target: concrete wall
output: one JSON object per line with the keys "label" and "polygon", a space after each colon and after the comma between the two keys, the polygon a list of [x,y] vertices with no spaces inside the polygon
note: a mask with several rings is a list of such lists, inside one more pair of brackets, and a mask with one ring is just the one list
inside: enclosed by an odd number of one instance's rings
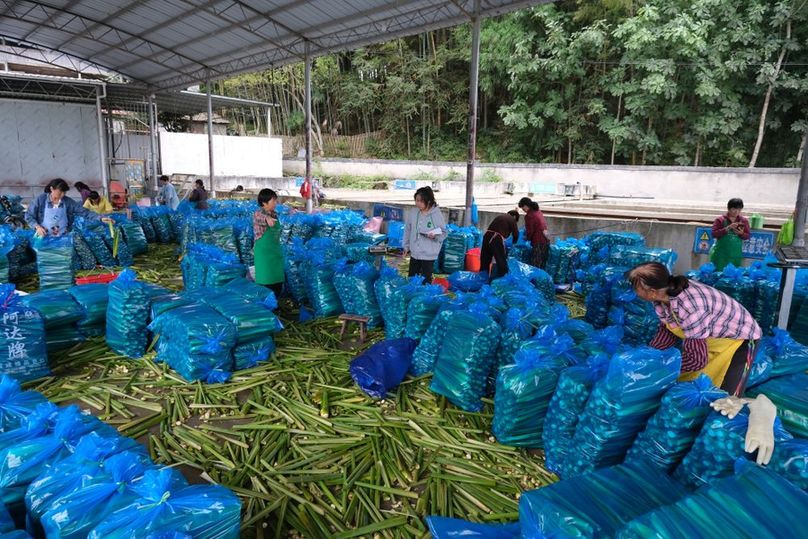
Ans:
{"label": "concrete wall", "polygon": [[[265,137],[242,137],[213,135],[214,161],[214,172],[216,176],[275,177],[282,177],[282,144],[280,139]],[[160,132],[160,150],[162,158],[162,170],[164,174],[207,175],[209,171],[208,150],[208,135],[196,134]]]}
{"label": "concrete wall", "polygon": [[[479,164],[476,173],[478,180],[491,173],[501,178],[503,182],[514,182],[516,192],[554,192],[557,183],[579,183],[595,185],[599,195],[653,198],[667,200],[694,200],[723,203],[734,197],[743,198],[748,205],[759,204],[794,207],[800,169],[760,169],[692,167],[576,165],[510,164]],[[452,173],[461,174],[465,179],[466,163],[369,160],[328,159],[315,162],[315,174],[370,176],[380,175],[392,178],[409,178],[426,175],[440,180]],[[300,159],[284,159],[283,164],[284,173],[302,175],[305,171],[305,161]],[[475,191],[491,193],[502,192],[502,185],[494,183],[475,182]],[[462,182],[441,182],[441,189],[465,189]]]}

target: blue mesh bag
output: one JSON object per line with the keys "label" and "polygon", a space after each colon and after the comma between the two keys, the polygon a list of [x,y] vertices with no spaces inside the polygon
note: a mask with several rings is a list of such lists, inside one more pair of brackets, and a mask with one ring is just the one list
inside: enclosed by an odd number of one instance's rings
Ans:
{"label": "blue mesh bag", "polygon": [[738,461],[735,475],[721,479],[672,505],[663,506],[631,521],[614,536],[623,539],[644,539],[650,537],[665,539],[692,537],[773,537],[802,537],[805,526],[805,515],[808,510],[808,495],[774,472],[745,461]]}
{"label": "blue mesh bag", "polygon": [[223,290],[234,293],[247,300],[258,302],[264,302],[268,296],[274,297],[274,293],[265,287],[245,278],[240,278],[232,280],[224,286]]}
{"label": "blue mesh bag", "polygon": [[[752,457],[744,451],[746,433],[748,426],[748,411],[745,409],[731,420],[714,411],[709,415],[691,449],[672,475],[684,484],[694,489],[712,483],[717,479],[732,474],[735,462],[740,458]],[[781,421],[777,418],[774,424],[775,446],[793,437],[783,429]]]}
{"label": "blue mesh bag", "polygon": [[50,329],[71,325],[81,320],[84,315],[82,308],[74,299],[72,295],[66,290],[53,290],[29,294],[21,298],[20,303],[29,308],[37,310],[42,316],[44,320],[45,328]]}
{"label": "blue mesh bag", "polygon": [[19,382],[10,376],[4,374],[0,374],[0,433],[2,433],[19,428],[27,417],[29,416],[38,405],[45,403],[47,399],[39,393],[34,391],[23,391],[20,386]]}
{"label": "blue mesh bag", "polygon": [[356,243],[350,243],[345,246],[346,257],[348,261],[353,263],[360,262],[366,262],[372,264],[375,258],[373,254],[369,252],[370,243],[358,242]]}
{"label": "blue mesh bag", "polygon": [[249,301],[238,296],[228,295],[218,295],[205,298],[203,302],[214,309],[223,317],[235,325],[237,335],[236,345],[243,344],[250,341],[277,333],[282,329],[283,325],[271,309],[278,306],[272,296],[268,305]]}
{"label": "blue mesh bag", "polygon": [[[86,538],[91,531],[116,512],[140,500],[140,495],[134,488],[144,482],[144,474],[150,471],[157,471],[153,465],[143,462],[138,455],[127,452],[122,452],[106,458],[102,470],[87,477],[84,487],[64,493],[51,502],[41,518],[41,525],[47,537],[66,539],[75,539]],[[171,482],[177,489],[184,488],[187,484],[178,472],[164,467],[166,474],[171,475],[165,479]]]}
{"label": "blue mesh bag", "polygon": [[148,243],[141,225],[135,222],[127,222],[119,224],[119,228],[123,239],[127,245],[130,252],[133,256],[144,254],[148,251]]}
{"label": "blue mesh bag", "polygon": [[172,472],[167,469],[146,471],[142,481],[131,488],[140,497],[130,504],[110,514],[87,535],[87,539],[144,539],[152,532],[168,529],[185,532],[197,539],[238,539],[240,530],[241,502],[231,491],[218,485],[196,485],[177,488],[172,482]]}
{"label": "blue mesh bag", "polygon": [[428,516],[425,520],[433,539],[521,539],[519,523],[497,524],[485,524],[475,523],[455,518]]}
{"label": "blue mesh bag", "polygon": [[96,266],[96,260],[95,256],[90,248],[81,236],[79,232],[75,231],[71,234],[74,248],[72,267],[74,271],[83,270],[93,270]]}
{"label": "blue mesh bag", "polygon": [[418,343],[413,353],[411,368],[411,373],[415,376],[421,376],[429,373],[433,371],[435,362],[440,351],[446,332],[449,320],[455,311],[446,309],[440,312],[433,320],[423,337]]}
{"label": "blue mesh bag", "polygon": [[306,274],[306,265],[307,253],[302,239],[298,238],[292,238],[291,242],[286,248],[286,256],[284,256],[284,267],[286,287],[294,300],[299,304],[303,303],[307,299]]}
{"label": "blue mesh bag", "polygon": [[457,271],[449,275],[447,279],[450,284],[451,290],[455,291],[470,292],[478,292],[488,281],[488,274],[483,272]]}
{"label": "blue mesh bag", "polygon": [[808,440],[799,438],[795,438],[775,445],[774,451],[768,467],[790,481],[804,491],[808,491]]}
{"label": "blue mesh bag", "polygon": [[656,314],[652,303],[639,298],[627,280],[621,280],[614,284],[611,290],[611,301],[612,305],[609,310],[608,321],[610,325],[622,325],[624,332],[624,343],[636,345],[644,345],[650,342],[656,333],[659,325],[659,319]]}
{"label": "blue mesh bag", "polygon": [[465,259],[467,251],[473,248],[481,245],[482,239],[480,231],[474,227],[458,227],[455,225],[450,224],[446,226],[448,234],[443,244],[442,269],[444,273],[451,273],[465,269]]}
{"label": "blue mesh bag", "polygon": [[221,287],[234,280],[245,276],[247,272],[247,268],[241,263],[225,263],[219,262],[208,265],[204,283],[205,287],[216,288]]}
{"label": "blue mesh bag", "polygon": [[72,267],[73,247],[71,235],[60,237],[34,237],[31,244],[36,253],[37,269],[40,281],[39,290],[66,289],[73,285],[73,272]]}
{"label": "blue mesh bag", "polygon": [[233,351],[234,370],[240,370],[255,367],[259,362],[268,361],[276,349],[274,339],[270,336],[266,336],[250,342],[236,345]]}
{"label": "blue mesh bag", "polygon": [[680,371],[681,355],[676,349],[662,351],[647,347],[639,347],[616,354],[613,358],[606,374],[594,387],[578,424],[570,446],[576,448],[575,453],[570,452],[564,466],[564,476],[575,475],[621,462],[637,435],[644,427],[649,417],[654,414],[659,406],[662,395],[675,383]]}
{"label": "blue mesh bag", "polygon": [[514,364],[501,367],[497,375],[492,432],[499,443],[518,447],[539,448],[543,447],[542,437],[545,416],[561,370],[569,365],[564,350],[575,345],[570,336],[559,336],[540,347],[528,346],[516,354]]}
{"label": "blue mesh bag", "polygon": [[604,354],[591,357],[587,362],[569,367],[561,371],[555,391],[550,400],[546,415],[542,434],[545,454],[545,467],[562,476],[564,462],[570,449],[570,443],[574,435],[579,419],[585,408],[587,401],[596,382],[604,376],[608,367],[609,356]]}
{"label": "blue mesh bag", "polygon": [[104,334],[108,304],[108,285],[100,283],[92,283],[90,284],[72,287],[67,291],[79,305],[81,307],[83,316],[76,324],[76,327],[84,334],[88,336],[96,336]]}
{"label": "blue mesh bag", "polygon": [[385,328],[385,334],[387,338],[398,338],[403,336],[406,329],[407,306],[423,282],[423,277],[414,277],[408,281],[399,275],[393,267],[383,266],[380,271],[380,276],[374,284],[374,290]]}
{"label": "blue mesh bag", "polygon": [[0,373],[10,376],[20,381],[27,381],[49,375],[46,342],[46,335],[43,316],[36,310],[26,306],[20,301],[21,297],[16,294],[14,284],[2,284],[0,288],[0,324],[2,331],[0,335]]}
{"label": "blue mesh bag", "polygon": [[619,529],[634,519],[654,509],[676,502],[687,495],[686,489],[668,476],[652,467],[633,464],[605,468],[580,476],[563,480],[545,487],[523,493],[519,501],[519,513],[522,537],[526,539],[543,539],[551,537],[610,537]]}
{"label": "blue mesh bag", "polygon": [[166,294],[152,297],[150,301],[150,312],[149,321],[153,320],[163,313],[172,309],[189,305],[193,303],[189,298],[179,294]]}
{"label": "blue mesh bag", "polygon": [[334,284],[334,268],[333,263],[325,263],[318,265],[309,263],[307,270],[307,295],[315,313],[315,317],[322,318],[342,314],[344,310],[338,294]]}
{"label": "blue mesh bag", "polygon": [[643,460],[665,472],[670,472],[679,464],[691,447],[711,411],[710,404],[716,400],[727,396],[726,392],[714,387],[710,378],[705,375],[701,375],[693,381],[677,383],[663,395],[660,407],[648,422],[645,429],[638,435],[626,457],[626,462]]}
{"label": "blue mesh bag", "polygon": [[46,331],[46,347],[48,354],[52,354],[56,352],[70,348],[86,340],[85,334],[79,331],[73,326],[60,326]]}
{"label": "blue mesh bag", "polygon": [[755,309],[755,283],[746,273],[745,269],[736,267],[729,263],[724,269],[720,277],[713,287],[731,297],[740,303],[752,314]]}
{"label": "blue mesh bag", "polygon": [[106,337],[107,345],[116,353],[133,358],[143,357],[148,344],[148,332],[147,327],[150,309],[150,298],[144,283],[136,280],[136,273],[130,269],[126,269],[113,281],[108,286],[108,299]]}
{"label": "blue mesh bag", "polygon": [[803,372],[808,370],[808,347],[799,343],[792,338],[787,331],[778,328],[774,328],[772,337],[761,339],[759,346],[758,356],[766,357],[772,362],[771,376],[775,377]]}
{"label": "blue mesh bag", "polygon": [[346,313],[368,317],[368,328],[378,327],[382,322],[382,316],[374,293],[374,284],[378,277],[378,271],[370,264],[366,262],[361,262],[354,264],[349,264],[344,259],[335,263],[334,285]]}
{"label": "blue mesh bag", "polygon": [[488,375],[494,363],[501,329],[491,318],[479,313],[464,311],[458,311],[449,319],[444,340],[435,365],[433,378],[430,387],[432,391],[446,397],[453,404],[466,411],[479,411],[482,407],[481,399],[485,393]]}
{"label": "blue mesh bag", "polygon": [[672,249],[664,249],[624,245],[617,245],[612,248],[610,252],[609,262],[611,265],[622,266],[631,268],[646,262],[658,262],[666,266],[669,272],[672,272],[678,256]]}
{"label": "blue mesh bag", "polygon": [[149,326],[149,330],[159,336],[158,356],[181,374],[188,381],[204,380],[209,383],[220,383],[228,380],[232,369],[232,351],[237,341],[237,329],[235,325],[213,309],[206,305],[191,305],[170,310],[157,317]]}
{"label": "blue mesh bag", "polygon": [[443,288],[438,285],[427,285],[420,287],[418,291],[411,297],[407,305],[406,324],[404,335],[412,339],[419,340],[423,337],[433,320],[448,301],[447,297],[443,292]]}

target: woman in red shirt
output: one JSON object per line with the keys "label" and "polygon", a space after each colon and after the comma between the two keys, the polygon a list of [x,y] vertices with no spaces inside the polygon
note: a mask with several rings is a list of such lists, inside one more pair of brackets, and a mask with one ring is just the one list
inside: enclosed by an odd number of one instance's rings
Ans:
{"label": "woman in red shirt", "polygon": [[543,268],[546,262],[549,250],[550,241],[545,218],[539,208],[538,204],[527,197],[523,197],[518,204],[519,208],[526,213],[525,220],[525,227],[526,239],[530,242],[533,247],[533,252],[531,260],[531,264],[539,268]]}

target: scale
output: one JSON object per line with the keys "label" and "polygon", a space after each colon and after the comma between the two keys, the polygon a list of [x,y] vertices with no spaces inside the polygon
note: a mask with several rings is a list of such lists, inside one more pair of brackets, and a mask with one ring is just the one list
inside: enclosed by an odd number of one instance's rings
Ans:
{"label": "scale", "polygon": [[801,269],[808,268],[808,250],[803,246],[787,245],[789,246],[779,246],[775,251],[775,255],[779,262],[766,264],[767,266],[780,269],[781,271],[780,294],[780,303],[778,311],[778,327],[785,330],[787,329],[793,294],[797,270]]}

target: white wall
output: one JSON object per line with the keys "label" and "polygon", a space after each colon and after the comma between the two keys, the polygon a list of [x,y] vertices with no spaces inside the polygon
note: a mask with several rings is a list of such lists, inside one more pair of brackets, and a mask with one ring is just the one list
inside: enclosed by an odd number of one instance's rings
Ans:
{"label": "white wall", "polygon": [[[227,136],[213,135],[214,157],[214,171],[216,176],[237,176],[282,177],[282,142],[280,138]],[[208,137],[204,134],[176,133],[160,132],[160,147],[162,159],[162,173],[170,174],[209,175],[208,147]]]}
{"label": "white wall", "polygon": [[[596,185],[598,194],[624,197],[647,197],[665,200],[689,200],[725,204],[729,198],[740,197],[749,205],[794,206],[799,178],[799,169],[764,169],[695,167],[576,165],[510,164],[479,164],[474,175],[479,180],[489,170],[507,182],[514,182],[517,193],[554,191],[555,183],[580,183]],[[377,175],[405,179],[427,174],[437,179],[445,178],[452,171],[462,175],[460,179],[465,181],[466,163],[333,159],[323,159],[315,162],[315,174],[371,176]],[[305,162],[301,159],[288,159],[283,162],[286,174],[304,174]],[[502,192],[501,185],[475,182],[475,192]],[[442,182],[441,189],[464,189],[464,184],[455,182]]]}
{"label": "white wall", "polygon": [[101,186],[101,170],[96,108],[91,105],[4,99],[0,99],[0,187],[3,192],[30,196],[35,192],[41,192],[43,186],[48,180],[58,177],[64,178],[71,184],[76,181],[83,181],[93,186]]}

